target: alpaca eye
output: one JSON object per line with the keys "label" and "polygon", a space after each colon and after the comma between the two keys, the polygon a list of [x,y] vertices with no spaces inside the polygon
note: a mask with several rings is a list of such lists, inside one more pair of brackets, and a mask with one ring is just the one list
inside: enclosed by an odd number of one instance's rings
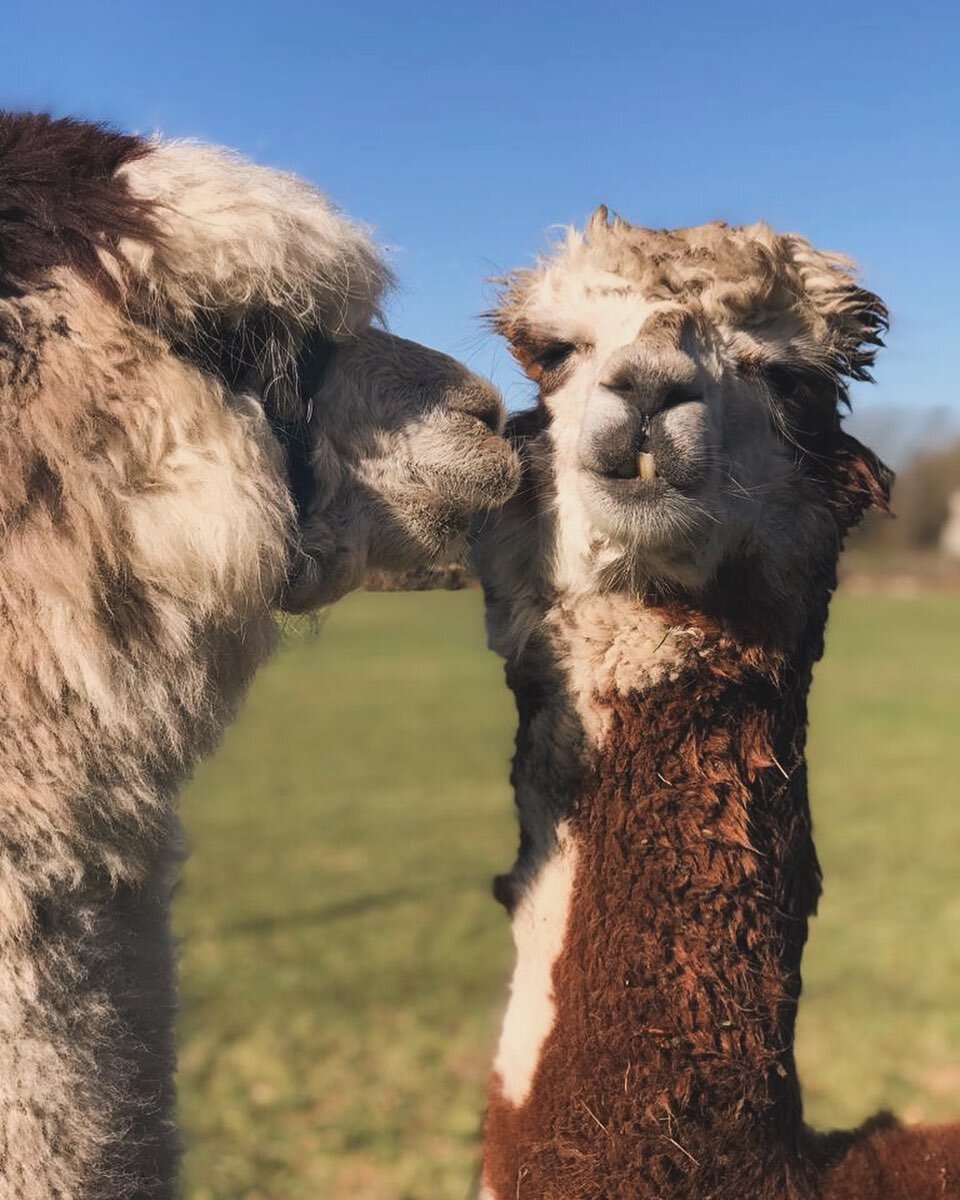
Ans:
{"label": "alpaca eye", "polygon": [[533,357],[532,362],[544,372],[552,371],[562,365],[573,353],[576,349],[576,345],[569,342],[553,342],[544,347]]}
{"label": "alpaca eye", "polygon": [[801,401],[823,388],[825,376],[817,367],[806,367],[802,365],[770,363],[763,366],[761,375],[774,395],[783,401]]}
{"label": "alpaca eye", "polygon": [[762,366],[758,373],[773,393],[779,397],[787,397],[797,390],[797,380],[789,367],[774,363],[767,363]]}

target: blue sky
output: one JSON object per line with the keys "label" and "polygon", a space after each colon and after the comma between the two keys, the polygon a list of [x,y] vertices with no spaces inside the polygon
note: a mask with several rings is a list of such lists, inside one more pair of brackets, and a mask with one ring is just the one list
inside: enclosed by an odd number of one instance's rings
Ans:
{"label": "blue sky", "polygon": [[108,120],[124,128],[217,140],[311,178],[352,214],[371,222],[392,251],[402,287],[389,308],[392,328],[458,355],[494,378],[515,405],[527,391],[497,341],[483,333],[476,316],[491,300],[485,278],[530,260],[551,225],[581,221],[601,201],[642,225],[677,225],[719,217],[737,222],[761,217],[857,258],[866,282],[890,303],[895,323],[878,367],[879,386],[857,394],[865,412],[900,403],[922,423],[927,410],[948,406],[960,418],[960,391],[953,378],[953,309],[960,271],[960,90],[956,82],[960,7],[927,3],[631,3],[504,2],[194,3],[132,4],[7,0],[0,40],[0,103]]}

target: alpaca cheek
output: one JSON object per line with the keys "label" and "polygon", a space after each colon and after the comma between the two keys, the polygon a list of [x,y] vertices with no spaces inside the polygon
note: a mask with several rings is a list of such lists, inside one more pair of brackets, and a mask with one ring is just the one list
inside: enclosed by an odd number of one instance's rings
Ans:
{"label": "alpaca cheek", "polygon": [[553,968],[562,953],[566,937],[578,856],[577,846],[565,821],[556,828],[557,845],[551,858],[547,861],[523,898],[514,915],[513,932],[518,955],[494,1070],[503,1097],[517,1108],[525,1103],[530,1093],[543,1046],[554,1025],[556,1010],[553,986]]}
{"label": "alpaca cheek", "polygon": [[226,612],[253,595],[268,604],[280,586],[285,565],[287,531],[290,514],[277,456],[261,417],[219,408],[199,414],[190,439],[181,436],[151,468],[150,484],[133,494],[125,506],[131,545],[130,560],[135,576],[194,605],[196,616]]}

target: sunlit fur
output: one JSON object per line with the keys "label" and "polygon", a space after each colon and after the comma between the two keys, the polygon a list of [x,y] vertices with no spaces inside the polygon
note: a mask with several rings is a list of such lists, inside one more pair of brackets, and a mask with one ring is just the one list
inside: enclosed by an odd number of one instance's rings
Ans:
{"label": "sunlit fur", "polygon": [[316,189],[295,176],[254,164],[227,150],[194,142],[153,140],[148,154],[121,168],[120,174],[132,194],[148,202],[160,236],[143,243],[127,238],[120,244],[121,255],[134,273],[128,304],[168,330],[180,328],[189,336],[199,314],[213,310],[228,317],[270,308],[290,323],[342,338],[362,331],[371,323],[391,276],[368,231],[335,210]]}
{"label": "sunlit fur", "polygon": [[[271,609],[283,601],[300,608],[335,597],[360,581],[366,567],[424,562],[462,535],[472,503],[501,500],[516,480],[510,449],[493,431],[501,415],[492,389],[445,356],[368,328],[389,276],[371,239],[307,185],[207,147],[131,139],[82,123],[0,113],[0,724],[0,1196],[20,1200],[168,1200],[177,1193],[178,1138],[172,1122],[174,975],[169,922],[170,892],[180,848],[175,795],[199,757],[214,746],[275,639]],[[298,522],[277,429],[304,440],[311,471]],[[327,371],[313,396],[303,393],[297,367],[306,338],[327,342]]]}

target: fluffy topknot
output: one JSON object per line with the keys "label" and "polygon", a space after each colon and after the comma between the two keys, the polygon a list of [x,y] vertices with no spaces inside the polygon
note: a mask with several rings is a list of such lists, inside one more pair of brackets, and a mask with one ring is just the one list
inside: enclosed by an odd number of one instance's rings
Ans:
{"label": "fluffy topknot", "polygon": [[734,228],[721,221],[668,231],[637,227],[600,205],[582,231],[568,227],[551,251],[530,268],[514,271],[503,280],[498,306],[487,316],[493,328],[513,343],[574,291],[578,296],[595,291],[634,293],[646,300],[673,301],[717,324],[734,343],[746,335],[760,362],[829,370],[844,397],[846,380],[867,379],[889,318],[882,300],[858,284],[851,261],[842,255],[818,250],[796,234],[777,234],[764,222]]}

